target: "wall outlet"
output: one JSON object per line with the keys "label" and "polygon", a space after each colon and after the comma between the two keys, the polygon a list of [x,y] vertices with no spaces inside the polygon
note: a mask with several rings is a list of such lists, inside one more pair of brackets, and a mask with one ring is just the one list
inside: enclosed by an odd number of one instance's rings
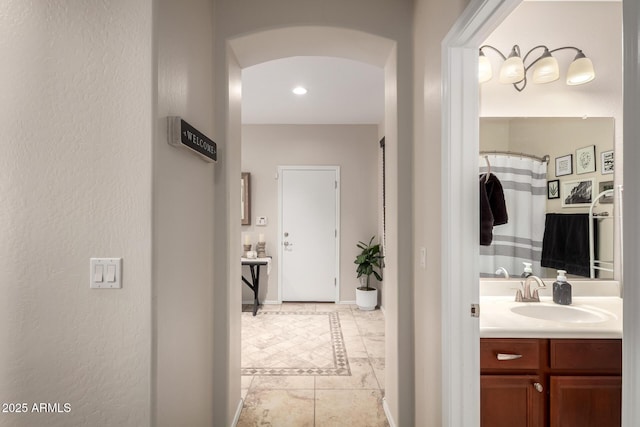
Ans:
{"label": "wall outlet", "polygon": [[419,250],[420,263],[420,267],[424,269],[426,269],[426,248],[422,247]]}

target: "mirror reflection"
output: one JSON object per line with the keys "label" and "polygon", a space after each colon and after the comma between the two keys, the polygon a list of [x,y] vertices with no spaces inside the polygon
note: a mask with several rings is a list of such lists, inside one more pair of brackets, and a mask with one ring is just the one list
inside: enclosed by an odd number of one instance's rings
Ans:
{"label": "mirror reflection", "polygon": [[613,149],[614,145],[614,118],[582,118],[560,117],[536,118],[512,117],[481,117],[480,122],[480,147],[479,168],[481,233],[480,260],[481,277],[518,277],[530,268],[532,273],[541,277],[555,277],[557,269],[566,270],[570,276],[606,279],[614,278],[614,257],[619,240],[614,234],[618,221],[616,207],[621,190],[614,187]]}

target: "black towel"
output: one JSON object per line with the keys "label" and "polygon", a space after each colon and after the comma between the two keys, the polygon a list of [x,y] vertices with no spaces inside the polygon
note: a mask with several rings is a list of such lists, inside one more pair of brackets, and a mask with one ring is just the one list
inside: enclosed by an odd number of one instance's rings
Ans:
{"label": "black towel", "polygon": [[485,174],[481,174],[479,180],[480,210],[480,244],[484,246],[489,246],[492,241],[492,231],[494,226],[508,223],[508,216],[502,186],[499,180],[494,174],[490,174],[487,180]]}
{"label": "black towel", "polygon": [[[561,214],[547,213],[546,217],[541,260],[541,266],[551,268],[564,270],[568,273],[581,276],[590,277],[589,225],[589,214]],[[597,221],[594,219],[594,250],[597,254]]]}

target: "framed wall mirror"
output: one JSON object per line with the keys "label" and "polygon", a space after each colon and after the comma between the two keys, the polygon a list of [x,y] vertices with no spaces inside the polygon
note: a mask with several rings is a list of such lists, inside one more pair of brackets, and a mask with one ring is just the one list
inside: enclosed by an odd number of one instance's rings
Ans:
{"label": "framed wall mirror", "polygon": [[[592,211],[600,216],[593,220],[597,223],[592,241],[589,237],[588,216],[591,202],[599,193],[600,184],[613,182],[613,177],[597,167],[592,172],[577,174],[575,153],[588,146],[594,160],[603,153],[612,152],[614,143],[614,119],[610,117],[481,117],[480,122],[480,144],[479,173],[487,172],[485,153],[502,153],[503,155],[489,155],[490,171],[499,178],[503,187],[509,218],[507,224],[494,227],[492,245],[480,247],[481,277],[503,277],[505,269],[510,276],[519,276],[523,271],[523,262],[533,263],[533,273],[542,277],[555,277],[555,269],[548,265],[549,256],[556,263],[558,254],[549,252],[555,245],[553,238],[564,239],[556,233],[550,235],[544,231],[551,226],[549,221],[564,220],[570,216],[574,221],[584,221],[584,234],[570,239],[576,245],[580,242],[581,247],[575,247],[569,255],[572,265],[576,263],[574,275],[590,278],[590,246],[594,247],[594,260],[607,260],[613,269],[616,242],[614,223],[619,220],[614,210],[617,206],[615,197],[599,200]],[[587,183],[589,201],[577,200],[570,190],[578,188],[581,183]],[[553,159],[569,158],[574,163],[559,174]],[[599,270],[594,278],[613,279],[613,271]],[[548,197],[549,184],[556,184],[559,194]],[[547,162],[535,161],[547,156]],[[579,262],[574,258],[580,255]],[[545,243],[548,250],[544,252]]]}
{"label": "framed wall mirror", "polygon": [[241,225],[251,225],[251,211],[250,178],[250,173],[246,172],[242,172],[241,175]]}

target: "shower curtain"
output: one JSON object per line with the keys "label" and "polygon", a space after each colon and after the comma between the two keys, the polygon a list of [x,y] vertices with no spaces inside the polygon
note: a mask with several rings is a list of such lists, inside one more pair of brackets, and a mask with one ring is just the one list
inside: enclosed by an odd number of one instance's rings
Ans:
{"label": "shower curtain", "polygon": [[[521,276],[524,267],[523,262],[532,262],[533,273],[537,275],[541,275],[541,268],[540,264],[545,220],[547,193],[547,164],[534,159],[503,155],[487,155],[492,172],[501,182],[508,214],[508,223],[493,227],[493,239],[490,246],[480,246],[480,267],[481,277],[495,277],[496,272],[501,266],[512,276]],[[480,173],[487,173],[487,166],[484,156],[480,157]]]}

